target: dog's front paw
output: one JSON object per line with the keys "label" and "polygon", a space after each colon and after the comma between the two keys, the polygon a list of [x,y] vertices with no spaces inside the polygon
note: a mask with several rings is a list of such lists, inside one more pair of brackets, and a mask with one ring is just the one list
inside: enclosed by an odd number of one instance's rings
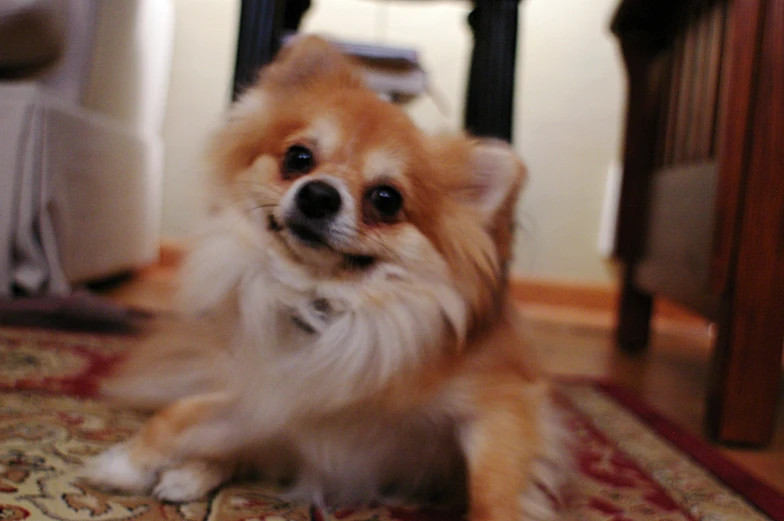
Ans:
{"label": "dog's front paw", "polygon": [[156,479],[156,469],[144,465],[140,462],[134,460],[127,444],[120,444],[87,461],[80,473],[81,477],[93,486],[97,488],[131,494],[145,494],[152,488]]}
{"label": "dog's front paw", "polygon": [[158,482],[154,489],[155,496],[162,500],[174,502],[187,502],[204,498],[208,493],[217,487],[230,477],[230,471],[226,466],[216,463],[201,461],[190,461],[179,466],[168,469],[162,473]]}

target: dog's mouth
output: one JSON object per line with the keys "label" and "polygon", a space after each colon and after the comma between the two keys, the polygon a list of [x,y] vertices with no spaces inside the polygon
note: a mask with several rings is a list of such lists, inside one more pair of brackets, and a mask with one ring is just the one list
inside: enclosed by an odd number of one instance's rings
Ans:
{"label": "dog's mouth", "polygon": [[304,225],[297,223],[290,223],[287,227],[292,234],[301,242],[310,247],[316,248],[329,247],[324,237],[324,236]]}
{"label": "dog's mouth", "polygon": [[364,270],[373,266],[378,259],[373,256],[364,254],[348,253],[337,250],[328,243],[323,236],[305,225],[294,223],[283,226],[271,213],[268,217],[268,229],[276,234],[288,230],[301,244],[314,249],[325,248],[342,256],[342,268],[350,270]]}

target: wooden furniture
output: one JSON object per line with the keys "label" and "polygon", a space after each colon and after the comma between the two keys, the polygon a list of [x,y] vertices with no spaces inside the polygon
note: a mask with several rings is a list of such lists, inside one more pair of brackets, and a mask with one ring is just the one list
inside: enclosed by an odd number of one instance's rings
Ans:
{"label": "wooden furniture", "polygon": [[623,176],[615,252],[623,266],[623,280],[616,341],[628,352],[646,347],[653,296],[663,295],[687,305],[715,322],[717,328],[712,375],[709,383],[708,428],[713,438],[726,443],[764,445],[771,440],[778,398],[784,336],[784,0],[624,0],[611,26],[620,43],[628,74],[629,91]]}
{"label": "wooden furniture", "polygon": [[[474,0],[474,8],[467,19],[474,35],[474,41],[464,115],[465,128],[475,135],[495,137],[511,141],[512,135],[514,80],[518,19],[518,5],[521,0]],[[242,0],[236,65],[234,79],[234,97],[255,79],[258,69],[272,59],[279,48],[282,35],[287,32],[296,31],[303,15],[310,6],[310,0]]]}

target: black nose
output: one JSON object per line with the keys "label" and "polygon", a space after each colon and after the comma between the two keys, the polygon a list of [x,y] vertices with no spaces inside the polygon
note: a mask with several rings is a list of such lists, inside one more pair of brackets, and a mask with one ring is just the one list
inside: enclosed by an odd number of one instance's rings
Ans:
{"label": "black nose", "polygon": [[339,192],[331,185],[323,181],[311,181],[301,187],[296,196],[296,205],[299,211],[305,216],[312,219],[321,219],[330,218],[336,215],[340,209],[341,205],[341,198]]}

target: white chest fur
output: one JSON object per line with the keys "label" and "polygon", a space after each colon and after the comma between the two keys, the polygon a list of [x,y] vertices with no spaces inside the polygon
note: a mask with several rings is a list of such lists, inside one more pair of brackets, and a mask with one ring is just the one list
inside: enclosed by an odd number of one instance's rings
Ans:
{"label": "white chest fur", "polygon": [[205,313],[220,307],[232,307],[237,318],[232,383],[277,395],[278,407],[289,407],[294,415],[338,408],[379,390],[392,378],[427,363],[449,346],[444,342],[460,340],[465,330],[466,304],[445,275],[422,262],[412,266],[380,261],[367,270],[355,273],[317,274],[283,256],[268,232],[243,216],[226,213],[212,223],[185,266],[182,301],[193,313]]}

